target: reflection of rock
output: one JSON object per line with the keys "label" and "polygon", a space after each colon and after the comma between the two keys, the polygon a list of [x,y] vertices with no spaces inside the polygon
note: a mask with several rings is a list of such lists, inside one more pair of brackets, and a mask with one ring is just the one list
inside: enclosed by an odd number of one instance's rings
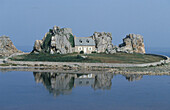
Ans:
{"label": "reflection of rock", "polygon": [[110,89],[112,84],[111,79],[112,81],[113,76],[114,75],[109,73],[107,74],[71,74],[53,73],[42,73],[34,72],[33,75],[34,73],[35,80],[37,83],[41,83],[45,86],[47,90],[55,96],[62,94],[70,94],[71,92],[73,87],[84,86],[90,86],[96,90],[99,89],[105,90],[106,89]]}
{"label": "reflection of rock", "polygon": [[50,93],[53,93],[56,97],[56,95],[65,94],[70,94],[73,87],[74,77],[74,75],[72,74],[65,74],[49,73],[38,73],[34,72],[33,75],[34,73],[35,80],[38,84],[39,81],[39,83],[43,83],[44,86],[48,89]]}
{"label": "reflection of rock", "polygon": [[134,81],[141,80],[143,77],[143,75],[135,74],[129,75],[131,74],[127,75],[129,74],[125,75],[124,75],[128,81]]}
{"label": "reflection of rock", "polygon": [[107,89],[111,89],[112,82],[111,81],[113,77],[113,74],[108,73],[106,74],[97,74],[95,78],[95,82],[93,86],[93,87],[95,90],[100,89],[104,90]]}

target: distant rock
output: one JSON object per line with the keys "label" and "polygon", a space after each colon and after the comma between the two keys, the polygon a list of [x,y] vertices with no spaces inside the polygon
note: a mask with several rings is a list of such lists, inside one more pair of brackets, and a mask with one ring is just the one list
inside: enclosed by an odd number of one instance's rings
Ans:
{"label": "distant rock", "polygon": [[145,48],[144,43],[143,36],[136,34],[130,34],[126,36],[127,37],[123,39],[123,43],[119,45],[118,49],[116,46],[116,50],[119,52],[134,53],[145,53]]}
{"label": "distant rock", "polygon": [[1,36],[0,39],[0,56],[9,56],[14,53],[22,53],[20,52],[22,51],[18,50],[17,49],[13,44],[9,37],[5,36]]}
{"label": "distant rock", "polygon": [[110,33],[100,32],[96,32],[92,35],[94,36],[90,36],[94,39],[96,45],[96,49],[97,53],[106,53],[104,52],[109,53],[114,53],[117,51],[113,50],[112,38],[112,34]]}
{"label": "distant rock", "polygon": [[53,53],[58,53],[63,54],[72,53],[73,51],[72,46],[73,48],[74,38],[72,33],[72,29],[68,28],[62,28],[55,26],[54,25],[53,29],[50,29],[49,32],[47,32],[42,40],[36,40],[34,46],[34,48],[32,52],[35,53],[43,52],[48,53],[55,54]]}

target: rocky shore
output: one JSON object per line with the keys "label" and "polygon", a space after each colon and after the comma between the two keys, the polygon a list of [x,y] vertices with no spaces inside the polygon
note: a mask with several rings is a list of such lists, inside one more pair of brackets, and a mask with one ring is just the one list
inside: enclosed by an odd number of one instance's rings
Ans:
{"label": "rocky shore", "polygon": [[34,65],[36,66],[26,65],[19,65],[11,64],[10,66],[5,64],[0,66],[0,70],[1,72],[12,71],[28,71],[45,72],[64,72],[79,73],[88,73],[86,74],[95,73],[100,73],[101,71],[104,72],[108,73],[123,74],[135,74],[152,75],[170,75],[170,63],[165,64],[156,66],[138,67],[106,67],[94,66],[86,68],[84,68],[77,66],[73,67],[69,66],[59,66],[61,67],[54,66]]}

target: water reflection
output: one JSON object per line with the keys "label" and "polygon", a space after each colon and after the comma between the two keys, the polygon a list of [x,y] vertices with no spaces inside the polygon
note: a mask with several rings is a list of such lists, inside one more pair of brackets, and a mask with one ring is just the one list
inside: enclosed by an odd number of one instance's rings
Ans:
{"label": "water reflection", "polygon": [[[44,72],[33,72],[34,78],[35,76],[35,81],[38,83],[42,83],[48,91],[54,95],[55,96],[69,94],[71,94],[73,88],[80,86],[88,86],[94,89],[95,90],[110,90],[112,85],[112,81],[114,74],[109,73],[93,74],[76,74],[62,73]],[[139,80],[144,76],[142,75],[123,75],[128,81],[132,81]]]}
{"label": "water reflection", "polygon": [[141,80],[143,77],[143,75],[135,74],[129,74],[125,75],[122,75],[126,77],[125,78],[129,81],[134,81]]}

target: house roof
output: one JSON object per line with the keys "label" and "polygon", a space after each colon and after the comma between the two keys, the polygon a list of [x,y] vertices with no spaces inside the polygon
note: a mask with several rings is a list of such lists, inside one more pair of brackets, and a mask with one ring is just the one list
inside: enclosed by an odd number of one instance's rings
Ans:
{"label": "house roof", "polygon": [[75,40],[75,46],[95,46],[95,43],[93,39],[89,37],[76,37]]}

